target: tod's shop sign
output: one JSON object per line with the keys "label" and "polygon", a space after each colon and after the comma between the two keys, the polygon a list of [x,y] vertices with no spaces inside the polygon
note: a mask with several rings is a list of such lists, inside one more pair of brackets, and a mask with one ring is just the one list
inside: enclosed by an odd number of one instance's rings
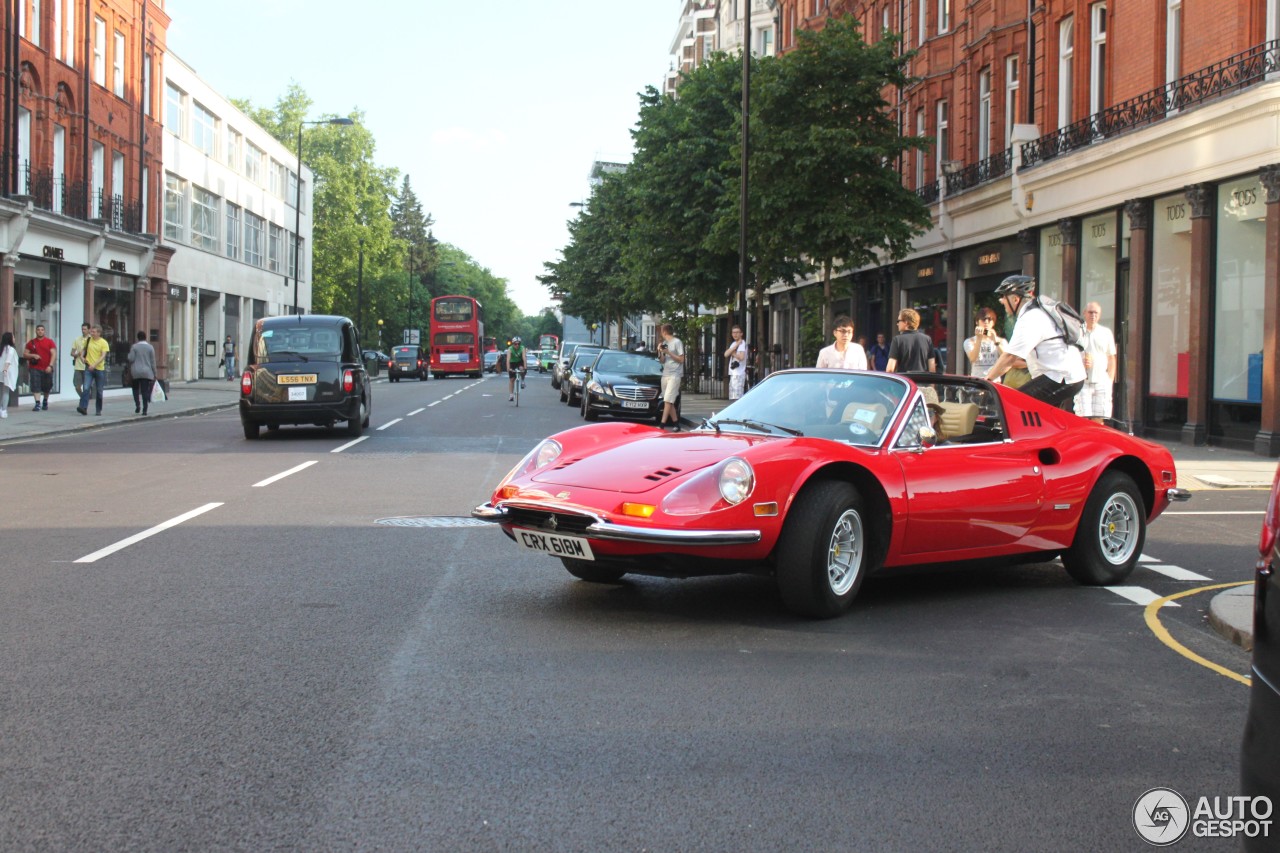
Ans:
{"label": "tod's shop sign", "polygon": [[119,272],[123,273],[127,271],[125,261],[111,260],[109,263],[109,269],[114,272]]}

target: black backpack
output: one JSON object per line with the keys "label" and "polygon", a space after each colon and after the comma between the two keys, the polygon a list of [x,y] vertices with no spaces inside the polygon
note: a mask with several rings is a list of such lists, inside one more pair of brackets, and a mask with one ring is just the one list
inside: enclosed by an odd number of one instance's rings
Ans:
{"label": "black backpack", "polygon": [[1050,297],[1037,295],[1034,299],[1033,305],[1045,311],[1049,316],[1060,336],[1064,341],[1080,350],[1084,350],[1084,322],[1079,312],[1067,303],[1054,300]]}

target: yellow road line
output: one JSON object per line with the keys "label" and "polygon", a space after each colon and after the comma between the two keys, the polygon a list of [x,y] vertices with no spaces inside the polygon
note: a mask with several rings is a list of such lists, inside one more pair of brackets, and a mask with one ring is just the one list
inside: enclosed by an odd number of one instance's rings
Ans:
{"label": "yellow road line", "polygon": [[1227,669],[1198,655],[1176,641],[1159,620],[1158,611],[1165,604],[1174,600],[1205,592],[1247,585],[1254,581],[1237,582],[1213,585],[1191,589],[1157,599],[1149,603],[1145,609],[1145,621],[1154,634],[1166,645],[1190,660],[1200,664],[1217,673],[1246,685],[1251,685],[1251,679]]}

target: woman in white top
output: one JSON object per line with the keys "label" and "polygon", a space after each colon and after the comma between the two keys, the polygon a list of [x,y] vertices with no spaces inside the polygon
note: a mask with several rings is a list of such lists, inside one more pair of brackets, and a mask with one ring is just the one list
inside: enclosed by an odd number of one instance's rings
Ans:
{"label": "woman in white top", "polygon": [[1007,341],[996,332],[997,316],[991,308],[983,307],[976,312],[974,335],[965,341],[963,346],[971,365],[971,376],[984,377],[997,360]]}
{"label": "woman in white top", "polygon": [[0,339],[0,418],[8,418],[7,408],[11,394],[17,387],[19,366],[18,357],[11,332],[4,332]]}
{"label": "woman in white top", "polygon": [[853,337],[854,327],[851,318],[842,315],[835,318],[833,329],[834,343],[824,348],[819,352],[816,364],[816,368],[857,369],[866,370],[868,366],[865,350],[855,342]]}
{"label": "woman in white top", "polygon": [[745,388],[747,362],[749,355],[749,347],[744,338],[743,331],[740,326],[734,325],[731,330],[732,341],[725,352],[725,356],[728,360],[728,374],[729,378],[728,399],[733,400],[739,399],[743,395]]}

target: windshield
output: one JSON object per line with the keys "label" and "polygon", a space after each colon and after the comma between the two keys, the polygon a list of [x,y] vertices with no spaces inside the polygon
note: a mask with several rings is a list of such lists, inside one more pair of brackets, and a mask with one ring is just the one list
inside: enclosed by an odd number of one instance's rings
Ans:
{"label": "windshield", "polygon": [[656,358],[631,353],[617,352],[601,354],[593,369],[597,373],[652,375],[657,377],[661,372],[661,364]]}
{"label": "windshield", "polygon": [[721,411],[707,423],[724,431],[759,432],[757,424],[858,445],[873,446],[880,444],[908,388],[904,381],[890,376],[854,371],[805,371],[772,374],[744,396]]}
{"label": "windshield", "polygon": [[265,329],[256,341],[257,361],[276,360],[308,360],[312,359],[341,360],[342,346],[341,330],[333,326],[312,327],[292,326],[282,329]]}

